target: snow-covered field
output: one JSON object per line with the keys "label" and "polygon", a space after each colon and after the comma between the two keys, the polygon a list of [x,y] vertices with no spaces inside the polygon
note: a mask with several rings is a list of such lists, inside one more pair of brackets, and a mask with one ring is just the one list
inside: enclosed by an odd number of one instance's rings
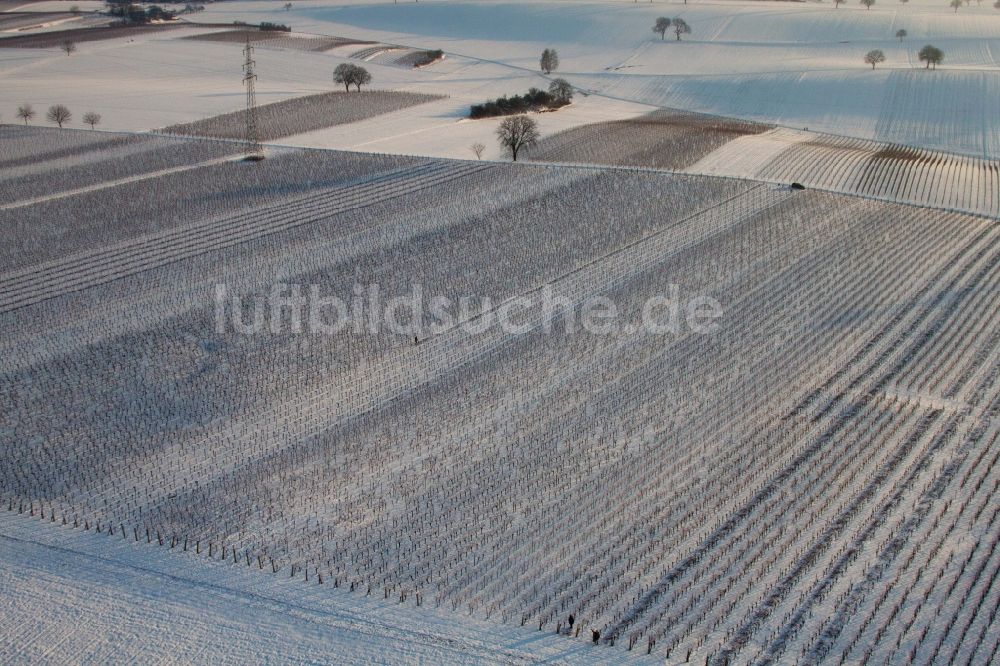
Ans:
{"label": "snow-covered field", "polygon": [[249,663],[432,664],[462,666],[466,664],[607,664],[606,651],[519,628],[499,626],[467,617],[458,623],[449,614],[401,606],[393,601],[359,596],[278,576],[269,576],[227,563],[209,563],[191,554],[116,539],[2,511],[0,517],[0,661],[7,663],[93,664],[122,663],[164,664],[177,663],[245,664]]}
{"label": "snow-covered field", "polygon": [[[973,4],[955,13],[942,2],[883,3],[868,11],[855,3],[836,9],[829,3],[707,2],[640,4],[597,2],[445,2],[399,4],[304,5],[284,15],[297,29],[356,36],[443,50],[534,72],[542,48],[557,47],[561,58],[560,74],[579,86],[617,99],[757,120],[786,126],[963,152],[979,156],[1000,157],[1000,132],[994,111],[1000,104],[1000,13],[987,4]],[[650,29],[657,16],[683,17],[694,31],[681,44],[656,37]],[[946,62],[937,73],[924,71],[915,52],[928,41],[945,50]],[[269,3],[213,6],[220,17],[260,10],[255,16],[265,16]],[[861,59],[872,48],[883,49],[888,60],[873,73]],[[893,37],[900,28],[909,34],[902,42]]]}
{"label": "snow-covered field", "polygon": [[[633,117],[657,105],[745,118],[789,127],[960,152],[979,157],[1000,157],[1000,125],[993,116],[1000,103],[1000,11],[975,3],[956,12],[929,0],[879,4],[869,11],[854,4],[835,9],[829,3],[708,2],[643,4],[579,1],[368,3],[319,0],[283,9],[283,2],[214,3],[193,18],[202,22],[267,21],[288,23],[295,31],[447,51],[445,60],[418,71],[370,61],[375,87],[448,95],[450,100],[400,116],[359,123],[351,133],[322,131],[294,138],[295,145],[460,157],[468,157],[469,144],[480,140],[493,150],[494,121],[461,121],[470,104],[548,84],[538,71],[537,58],[544,47],[557,47],[562,62],[557,74],[594,94],[578,97],[570,109],[540,117],[543,134],[590,122]],[[242,99],[239,45],[179,42],[192,28],[163,35],[85,44],[70,58],[56,50],[0,49],[0,110],[9,120],[17,103],[65,103],[73,109],[100,111],[109,129],[145,130],[238,110]],[[260,46],[257,53],[261,102],[330,90],[332,69],[359,50],[353,46],[318,54]],[[694,31],[681,42],[660,39],[649,29],[658,15],[684,17]],[[916,58],[916,50],[929,41],[945,50],[945,63],[937,72],[924,70]],[[888,61],[872,72],[861,60],[870,48],[884,49]],[[902,43],[893,36],[900,27],[909,33]]]}
{"label": "snow-covered field", "polygon": [[580,76],[574,82],[612,97],[651,104],[714,113],[776,124],[784,126],[959,152],[979,157],[1000,157],[1000,123],[995,122],[995,109],[1000,107],[1000,70],[926,71],[922,68],[893,70],[790,72],[699,77],[608,74]]}

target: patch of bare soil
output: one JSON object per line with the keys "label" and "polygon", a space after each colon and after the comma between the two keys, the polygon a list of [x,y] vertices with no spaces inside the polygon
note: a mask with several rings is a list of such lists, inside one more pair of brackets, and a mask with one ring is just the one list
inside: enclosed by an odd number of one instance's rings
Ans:
{"label": "patch of bare soil", "polygon": [[265,31],[253,29],[238,29],[185,37],[192,40],[231,43],[245,43],[249,40],[252,44],[318,52],[330,50],[342,46],[354,44],[362,45],[373,43],[365,41],[347,38],[318,36],[308,37],[293,35],[279,31]]}
{"label": "patch of bare soil", "polygon": [[170,23],[138,26],[123,26],[119,24],[100,27],[84,27],[34,34],[0,37],[0,48],[57,48],[67,41],[78,43],[104,40],[125,37],[153,32],[167,31],[183,25]]}

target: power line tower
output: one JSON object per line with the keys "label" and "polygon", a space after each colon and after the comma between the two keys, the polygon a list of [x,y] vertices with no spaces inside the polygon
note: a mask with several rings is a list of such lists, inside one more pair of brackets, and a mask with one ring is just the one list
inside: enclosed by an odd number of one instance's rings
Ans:
{"label": "power line tower", "polygon": [[245,47],[243,51],[245,58],[243,66],[244,74],[244,83],[246,91],[245,134],[246,152],[245,159],[252,161],[257,161],[264,158],[264,153],[260,142],[255,93],[255,87],[256,75],[254,71],[253,49],[248,35]]}

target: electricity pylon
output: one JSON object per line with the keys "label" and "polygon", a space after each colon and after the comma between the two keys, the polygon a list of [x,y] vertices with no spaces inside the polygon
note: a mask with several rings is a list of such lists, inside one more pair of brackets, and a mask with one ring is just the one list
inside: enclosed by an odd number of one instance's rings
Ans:
{"label": "electricity pylon", "polygon": [[253,49],[248,35],[244,50],[245,60],[243,65],[244,73],[244,84],[246,88],[245,137],[246,159],[254,161],[263,159],[264,155],[259,136],[257,112],[255,93],[255,85],[256,75],[254,71]]}

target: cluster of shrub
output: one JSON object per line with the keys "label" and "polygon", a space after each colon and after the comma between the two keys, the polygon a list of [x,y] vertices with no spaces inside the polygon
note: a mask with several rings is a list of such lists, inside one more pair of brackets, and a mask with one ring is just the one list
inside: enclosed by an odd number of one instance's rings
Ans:
{"label": "cluster of shrub", "polygon": [[147,9],[136,3],[118,0],[109,0],[109,13],[113,16],[120,17],[126,25],[140,25],[159,20],[171,20],[175,19],[175,13],[157,5],[151,5]]}
{"label": "cluster of shrub", "polygon": [[533,111],[554,110],[567,105],[572,100],[573,92],[572,86],[563,79],[556,79],[551,83],[548,92],[532,87],[526,94],[509,97],[505,96],[484,103],[471,106],[469,117],[473,119],[520,114]]}
{"label": "cluster of shrub", "polygon": [[234,20],[232,25],[242,28],[251,28],[255,27],[261,31],[268,31],[291,32],[291,28],[287,25],[268,22],[262,22],[257,25],[251,24],[245,21],[238,20]]}

